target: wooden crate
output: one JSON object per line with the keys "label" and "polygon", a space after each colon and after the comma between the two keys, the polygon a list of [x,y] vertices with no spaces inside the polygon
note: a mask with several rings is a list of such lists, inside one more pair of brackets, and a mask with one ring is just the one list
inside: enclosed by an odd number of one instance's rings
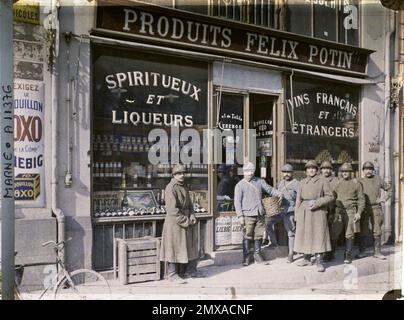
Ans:
{"label": "wooden crate", "polygon": [[160,263],[159,259],[160,245],[160,239],[156,238],[147,237],[127,240],[120,239],[118,243],[118,276],[121,284],[125,284],[155,280],[160,280]]}

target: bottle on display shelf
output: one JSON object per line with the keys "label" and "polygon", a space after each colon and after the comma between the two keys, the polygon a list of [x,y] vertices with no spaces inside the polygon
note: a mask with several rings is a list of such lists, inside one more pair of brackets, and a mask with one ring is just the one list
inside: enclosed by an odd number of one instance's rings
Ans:
{"label": "bottle on display shelf", "polygon": [[133,176],[133,188],[138,188],[138,175],[136,172]]}
{"label": "bottle on display shelf", "polygon": [[122,164],[123,163],[119,162],[117,164],[117,177],[122,177]]}
{"label": "bottle on display shelf", "polygon": [[163,189],[161,189],[161,192],[160,205],[165,205],[165,190]]}
{"label": "bottle on display shelf", "polygon": [[101,162],[97,164],[99,164],[99,175],[97,176],[102,177],[106,176],[104,174],[104,164],[105,163]]}

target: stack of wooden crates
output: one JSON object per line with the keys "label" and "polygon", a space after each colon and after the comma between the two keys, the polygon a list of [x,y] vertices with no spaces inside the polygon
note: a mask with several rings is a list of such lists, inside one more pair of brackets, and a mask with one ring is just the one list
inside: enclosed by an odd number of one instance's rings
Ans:
{"label": "stack of wooden crates", "polygon": [[118,277],[121,284],[127,284],[154,280],[160,280],[161,272],[159,257],[160,247],[160,238],[145,237],[143,238],[130,239],[124,240],[120,239],[116,239],[118,248]]}

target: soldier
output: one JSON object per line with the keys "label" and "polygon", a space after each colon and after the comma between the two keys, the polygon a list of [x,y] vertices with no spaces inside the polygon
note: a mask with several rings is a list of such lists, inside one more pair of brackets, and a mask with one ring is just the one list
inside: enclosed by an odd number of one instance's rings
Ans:
{"label": "soldier", "polygon": [[[374,242],[374,257],[379,259],[386,260],[385,256],[381,252],[381,239],[383,219],[382,203],[384,203],[391,198],[392,194],[391,185],[383,181],[380,176],[375,176],[374,171],[374,165],[368,161],[363,164],[362,169],[365,176],[359,180],[362,183],[365,196],[366,205],[363,217],[361,220],[360,249],[359,257],[363,257],[365,249],[365,241],[369,231],[369,218],[371,223],[371,230],[373,234]],[[381,196],[381,190],[386,191],[383,200]]]}
{"label": "soldier", "polygon": [[342,217],[335,215],[335,200],[336,196],[334,191],[336,186],[338,182],[338,178],[332,175],[332,171],[333,167],[330,161],[323,161],[320,167],[322,175],[325,179],[329,182],[330,188],[334,196],[334,201],[327,207],[328,213],[328,223],[330,234],[331,247],[331,251],[326,253],[324,257],[324,261],[331,261],[335,259],[335,251],[337,247],[337,243],[340,235],[342,231]]}
{"label": "soldier", "polygon": [[260,263],[264,262],[261,252],[261,248],[265,225],[265,211],[262,202],[262,193],[265,192],[271,196],[275,196],[279,197],[279,202],[282,201],[282,194],[270,186],[262,178],[254,177],[255,165],[250,162],[246,162],[243,167],[244,178],[239,182],[237,184],[235,188],[235,196],[234,203],[238,219],[244,230],[243,249],[243,265],[249,265],[250,255],[250,246],[251,242],[254,242],[254,259],[256,263]]}
{"label": "soldier", "polygon": [[310,264],[310,255],[315,255],[317,267],[317,271],[322,272],[326,271],[323,262],[323,253],[331,250],[329,231],[327,221],[327,207],[333,200],[333,196],[328,181],[318,174],[318,166],[315,160],[309,160],[305,166],[307,177],[300,182],[296,201],[296,209],[295,213],[296,223],[296,231],[294,252],[304,253],[304,259],[296,264],[300,266],[305,266]]}
{"label": "soldier", "polygon": [[[362,213],[365,207],[365,199],[362,185],[355,179],[351,177],[353,170],[351,163],[345,163],[341,166],[340,170],[342,177],[339,181],[335,189],[336,197],[336,214],[342,216],[343,223],[344,225],[346,246],[344,263],[348,264],[352,262],[352,251],[355,233],[359,232],[360,225],[359,225]],[[358,227],[356,229],[355,223]]]}
{"label": "soldier", "polygon": [[266,217],[265,220],[267,233],[272,244],[277,246],[277,242],[275,230],[275,227],[278,222],[282,221],[285,229],[288,235],[288,254],[287,263],[293,263],[295,232],[295,224],[294,217],[295,205],[299,183],[296,179],[293,178],[293,167],[289,164],[285,164],[282,168],[283,179],[278,183],[278,190],[282,193],[283,197],[281,205],[281,213],[272,217]]}
{"label": "soldier", "polygon": [[186,170],[184,166],[180,164],[176,164],[172,171],[173,177],[165,189],[166,213],[162,234],[160,261],[164,261],[168,263],[168,267],[167,272],[169,280],[184,283],[183,278],[190,277],[203,277],[204,275],[197,271],[196,267],[198,257],[199,259],[197,232],[196,224],[197,220],[194,214],[189,192],[184,180]]}

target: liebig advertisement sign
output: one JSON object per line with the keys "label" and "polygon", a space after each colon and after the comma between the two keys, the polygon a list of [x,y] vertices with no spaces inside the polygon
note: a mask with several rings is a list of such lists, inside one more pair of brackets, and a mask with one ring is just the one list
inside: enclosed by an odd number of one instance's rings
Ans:
{"label": "liebig advertisement sign", "polygon": [[134,39],[145,42],[165,44],[180,48],[193,49],[197,51],[221,54],[234,57],[280,64],[286,64],[290,66],[330,70],[353,75],[365,76],[368,60],[371,50],[349,46],[292,34],[271,29],[229,21],[151,5],[145,5],[134,1],[129,3],[121,1],[99,1],[97,11],[97,24],[93,34],[100,35]]}

